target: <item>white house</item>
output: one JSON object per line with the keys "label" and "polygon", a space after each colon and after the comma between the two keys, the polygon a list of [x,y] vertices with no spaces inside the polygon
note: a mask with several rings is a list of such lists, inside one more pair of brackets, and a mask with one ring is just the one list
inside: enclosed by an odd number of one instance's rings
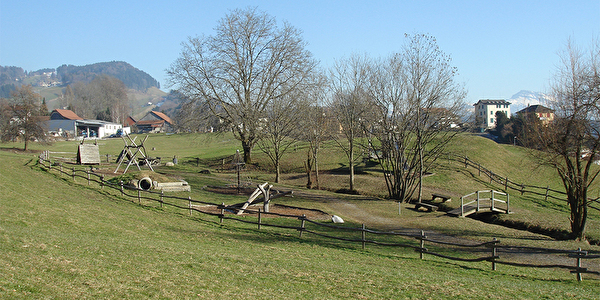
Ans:
{"label": "white house", "polygon": [[496,116],[495,118],[496,112],[501,111],[509,118],[511,114],[510,107],[510,103],[504,100],[479,100],[475,105],[474,103],[475,110],[476,126],[483,130],[493,128],[496,126],[495,122]]}

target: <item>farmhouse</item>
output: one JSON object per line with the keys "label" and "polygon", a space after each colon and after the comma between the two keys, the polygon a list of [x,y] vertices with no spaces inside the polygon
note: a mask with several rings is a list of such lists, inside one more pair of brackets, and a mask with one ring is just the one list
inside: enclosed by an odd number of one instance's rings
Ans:
{"label": "farmhouse", "polygon": [[145,116],[136,122],[135,124],[139,132],[157,133],[160,132],[171,132],[173,129],[173,122],[168,116],[161,112],[155,111],[151,111]]}
{"label": "farmhouse", "polygon": [[476,125],[478,127],[483,131],[487,129],[495,128],[495,116],[496,112],[500,111],[504,112],[507,117],[510,117],[511,114],[510,109],[510,103],[504,100],[480,100],[474,105],[475,109]]}

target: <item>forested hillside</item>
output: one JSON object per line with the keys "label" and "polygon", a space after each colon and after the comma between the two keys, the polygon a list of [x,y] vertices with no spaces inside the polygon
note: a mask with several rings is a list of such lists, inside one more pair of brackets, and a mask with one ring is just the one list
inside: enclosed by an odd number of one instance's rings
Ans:
{"label": "forested hillside", "polygon": [[151,87],[155,87],[160,88],[158,81],[148,74],[134,67],[128,63],[120,61],[112,61],[92,64],[83,66],[63,65],[57,68],[57,73],[63,85],[71,84],[78,81],[91,82],[97,75],[102,74],[109,75],[122,81],[127,88],[143,91]]}

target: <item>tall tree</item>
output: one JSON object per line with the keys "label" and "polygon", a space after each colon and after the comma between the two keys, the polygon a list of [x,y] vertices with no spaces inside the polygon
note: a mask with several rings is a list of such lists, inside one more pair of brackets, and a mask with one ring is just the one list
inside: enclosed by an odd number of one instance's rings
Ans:
{"label": "tall tree", "polygon": [[563,183],[567,196],[570,212],[571,233],[573,238],[584,239],[589,204],[588,189],[597,180],[600,170],[593,163],[600,151],[600,45],[597,41],[590,51],[583,51],[575,46],[570,40],[561,56],[561,64],[553,78],[553,95],[554,101],[551,105],[555,111],[555,120],[547,126],[537,126],[538,132],[535,139],[529,139],[531,147],[542,149],[534,155],[543,164],[553,167],[557,172]]}
{"label": "tall tree", "polygon": [[304,49],[306,43],[302,40],[300,31],[285,22],[281,28],[277,26],[275,18],[254,8],[233,10],[222,19],[217,26],[215,35],[191,38],[184,44],[180,57],[166,70],[170,83],[178,86],[178,90],[195,101],[206,101],[214,114],[230,125],[237,139],[241,141],[245,163],[251,163],[251,152],[256,143],[261,137],[260,120],[266,117],[267,108],[276,100],[294,93],[308,79],[316,64],[309,52]]}
{"label": "tall tree", "polygon": [[2,141],[14,141],[20,138],[24,141],[24,150],[28,150],[28,145],[31,140],[35,139],[42,142],[46,141],[45,131],[41,124],[41,107],[42,97],[33,91],[31,85],[24,85],[12,92],[12,96],[10,100],[5,102],[2,106],[2,116],[0,132]]}
{"label": "tall tree", "polygon": [[365,116],[369,108],[367,101],[368,75],[370,61],[366,55],[358,55],[356,54],[347,59],[342,59],[337,61],[331,71],[330,79],[332,91],[332,97],[330,105],[336,118],[340,125],[341,135],[334,136],[338,146],[343,150],[347,157],[349,166],[349,186],[351,191],[355,190],[354,182],[355,180],[355,165],[358,158],[357,151],[361,149],[358,140],[362,135],[361,119]]}
{"label": "tall tree", "polygon": [[453,121],[459,119],[465,94],[461,85],[455,82],[456,68],[451,66],[449,57],[440,50],[434,38],[426,34],[407,35],[408,40],[401,52],[379,62],[370,77],[369,101],[374,109],[369,122],[363,122],[363,126],[373,138],[369,138],[370,144],[386,174],[385,178],[390,198],[408,202],[416,192],[420,202],[422,194],[422,176],[432,167],[447,145],[458,131],[450,129]]}

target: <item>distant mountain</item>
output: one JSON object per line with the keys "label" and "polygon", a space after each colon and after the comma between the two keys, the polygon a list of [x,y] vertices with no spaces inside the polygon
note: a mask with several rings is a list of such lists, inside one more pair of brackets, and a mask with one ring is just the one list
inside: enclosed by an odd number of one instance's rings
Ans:
{"label": "distant mountain", "polygon": [[148,74],[134,67],[128,63],[120,61],[112,61],[92,64],[83,66],[63,65],[57,68],[57,74],[64,86],[78,81],[89,82],[97,75],[103,74],[112,76],[122,81],[128,88],[143,91],[151,87],[155,87],[160,88],[158,81]]}
{"label": "distant mountain", "polygon": [[551,98],[547,95],[542,93],[529,91],[525,90],[521,90],[521,91],[514,95],[509,99],[506,100],[511,103],[511,113],[515,113],[531,105],[536,105],[540,104],[549,107],[548,101],[549,102]]}

